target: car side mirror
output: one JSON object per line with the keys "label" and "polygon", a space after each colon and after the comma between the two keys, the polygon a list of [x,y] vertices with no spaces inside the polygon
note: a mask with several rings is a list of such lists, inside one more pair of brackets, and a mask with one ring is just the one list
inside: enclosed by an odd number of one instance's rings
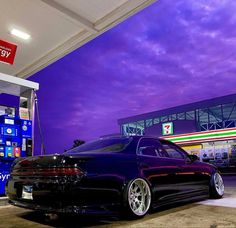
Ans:
{"label": "car side mirror", "polygon": [[188,156],[192,163],[193,162],[199,160],[199,157],[197,155],[191,154],[192,155],[188,155]]}

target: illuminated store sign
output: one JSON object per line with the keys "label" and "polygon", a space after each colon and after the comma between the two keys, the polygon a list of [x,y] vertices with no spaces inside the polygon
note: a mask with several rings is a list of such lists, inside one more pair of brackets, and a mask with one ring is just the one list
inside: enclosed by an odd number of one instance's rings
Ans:
{"label": "illuminated store sign", "polygon": [[229,129],[216,130],[201,132],[185,134],[181,134],[173,136],[168,136],[162,138],[164,138],[178,144],[196,143],[200,142],[215,141],[225,140],[236,139],[236,128],[227,128]]}
{"label": "illuminated store sign", "polygon": [[15,54],[16,56],[17,45],[14,44],[6,41],[0,40],[0,62],[1,62],[5,63],[10,64],[12,65],[14,62]]}
{"label": "illuminated store sign", "polygon": [[173,133],[173,122],[169,122],[167,123],[163,123],[162,126],[162,135],[172,135]]}

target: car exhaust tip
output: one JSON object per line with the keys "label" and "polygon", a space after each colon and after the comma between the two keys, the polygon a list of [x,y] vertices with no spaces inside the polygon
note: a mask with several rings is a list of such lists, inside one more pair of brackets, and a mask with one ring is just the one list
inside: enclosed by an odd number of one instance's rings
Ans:
{"label": "car exhaust tip", "polygon": [[55,221],[59,219],[59,215],[54,213],[46,213],[48,214],[44,214],[44,218],[46,222]]}

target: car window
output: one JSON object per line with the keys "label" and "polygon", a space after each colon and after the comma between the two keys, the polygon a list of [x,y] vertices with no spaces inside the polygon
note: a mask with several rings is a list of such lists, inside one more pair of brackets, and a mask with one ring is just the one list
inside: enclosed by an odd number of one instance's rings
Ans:
{"label": "car window", "polygon": [[138,149],[137,150],[139,155],[151,156],[160,157],[167,156],[165,151],[162,148],[160,143],[157,139],[147,138],[142,138],[139,143],[138,145]]}
{"label": "car window", "polygon": [[146,146],[148,147],[143,146],[145,147],[140,147],[139,151],[141,155],[152,156],[157,156],[157,149],[156,148],[152,146]]}
{"label": "car window", "polygon": [[186,155],[176,146],[174,144],[163,141],[161,142],[164,149],[167,153],[169,158],[180,159],[185,159],[186,157]]}
{"label": "car window", "polygon": [[132,138],[120,138],[118,137],[116,138],[100,139],[95,141],[89,142],[88,142],[77,147],[66,152],[64,153],[67,154],[83,153],[92,152],[100,153],[113,152],[118,152],[124,150],[127,146],[132,140]]}

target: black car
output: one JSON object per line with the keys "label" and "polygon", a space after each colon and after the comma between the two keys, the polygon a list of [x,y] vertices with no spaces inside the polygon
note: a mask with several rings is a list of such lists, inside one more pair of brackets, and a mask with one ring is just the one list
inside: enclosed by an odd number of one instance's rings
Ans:
{"label": "black car", "polygon": [[161,139],[149,137],[133,136],[135,137],[117,137],[101,139],[91,142],[86,143],[63,154],[59,155],[39,156],[22,158],[14,163],[10,179],[7,185],[7,193],[11,204],[22,207],[53,213],[103,214],[122,212],[127,215],[142,217],[148,212],[150,208],[154,208],[168,204],[192,199],[197,200],[208,197],[217,198],[221,198],[224,193],[224,185],[221,176],[214,166],[204,163],[199,162],[196,156],[187,154],[183,149],[168,141]]}

